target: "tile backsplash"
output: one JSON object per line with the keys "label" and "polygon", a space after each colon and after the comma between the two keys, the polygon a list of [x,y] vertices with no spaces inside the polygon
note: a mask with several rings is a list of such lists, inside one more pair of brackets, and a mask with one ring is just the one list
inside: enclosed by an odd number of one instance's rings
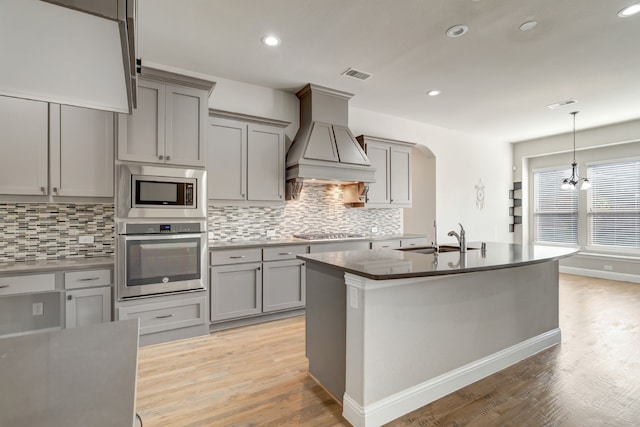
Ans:
{"label": "tile backsplash", "polygon": [[[114,251],[114,211],[113,204],[12,203],[1,203],[0,208],[0,262],[33,260],[38,259],[53,259],[113,255]],[[79,235],[94,235],[94,244],[78,244]]]}
{"label": "tile backsplash", "polygon": [[334,232],[371,234],[371,227],[377,227],[377,234],[397,234],[402,232],[402,208],[381,209],[363,208],[351,208],[342,203],[342,186],[336,185],[305,184],[298,200],[287,201],[284,206],[270,207],[220,207],[208,206],[208,228],[213,234],[212,241],[228,241],[234,239],[256,239],[265,238],[267,230],[275,230],[276,238],[288,238],[294,234],[308,232]]}

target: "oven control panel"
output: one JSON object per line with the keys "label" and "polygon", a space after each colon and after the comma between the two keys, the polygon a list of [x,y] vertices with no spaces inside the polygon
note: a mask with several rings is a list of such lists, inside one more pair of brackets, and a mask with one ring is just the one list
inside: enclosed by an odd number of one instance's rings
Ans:
{"label": "oven control panel", "polygon": [[190,233],[200,233],[205,231],[205,224],[201,222],[190,222],[188,223],[129,223],[123,224],[122,230],[119,234],[133,235],[156,234],[167,234]]}

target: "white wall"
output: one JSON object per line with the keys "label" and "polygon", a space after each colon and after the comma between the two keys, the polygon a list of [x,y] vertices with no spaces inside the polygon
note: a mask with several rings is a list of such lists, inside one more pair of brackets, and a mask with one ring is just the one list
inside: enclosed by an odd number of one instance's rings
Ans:
{"label": "white wall", "polygon": [[[360,109],[350,108],[349,126],[355,135],[364,134],[412,142],[426,146],[435,155],[436,171],[436,217],[438,224],[438,239],[440,244],[456,242],[454,238],[446,235],[449,230],[459,230],[458,222],[462,223],[467,231],[468,241],[491,241],[512,242],[512,234],[507,230],[510,222],[508,191],[511,187],[512,169],[512,150],[510,144],[493,142],[476,137],[418,122]],[[485,188],[485,198],[483,210],[476,207],[476,186],[481,178]],[[414,193],[421,190],[414,185]]]}

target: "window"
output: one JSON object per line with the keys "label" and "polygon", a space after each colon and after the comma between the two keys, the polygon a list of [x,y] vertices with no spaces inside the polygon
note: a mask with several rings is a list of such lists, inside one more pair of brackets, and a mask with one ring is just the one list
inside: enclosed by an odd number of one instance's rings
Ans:
{"label": "window", "polygon": [[632,248],[640,248],[640,160],[620,161],[587,165],[588,175],[592,183],[592,187],[588,194],[588,244],[593,245]]}
{"label": "window", "polygon": [[577,191],[560,190],[560,186],[563,179],[571,175],[571,168],[534,171],[533,175],[534,185],[534,219],[535,241],[542,242],[577,244],[578,240],[577,232],[578,214],[578,204]]}

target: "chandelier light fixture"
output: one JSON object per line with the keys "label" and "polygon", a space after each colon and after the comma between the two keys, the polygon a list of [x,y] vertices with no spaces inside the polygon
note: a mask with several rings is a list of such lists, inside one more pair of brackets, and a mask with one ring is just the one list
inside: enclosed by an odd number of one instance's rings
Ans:
{"label": "chandelier light fixture", "polygon": [[573,153],[572,172],[570,177],[563,180],[561,187],[561,189],[566,190],[574,190],[578,188],[581,190],[586,190],[590,188],[591,184],[587,177],[583,178],[579,177],[578,172],[578,166],[575,159],[575,155],[576,147],[575,143],[576,133],[576,124],[575,126],[576,116],[580,111],[575,111],[570,113],[573,117]]}

